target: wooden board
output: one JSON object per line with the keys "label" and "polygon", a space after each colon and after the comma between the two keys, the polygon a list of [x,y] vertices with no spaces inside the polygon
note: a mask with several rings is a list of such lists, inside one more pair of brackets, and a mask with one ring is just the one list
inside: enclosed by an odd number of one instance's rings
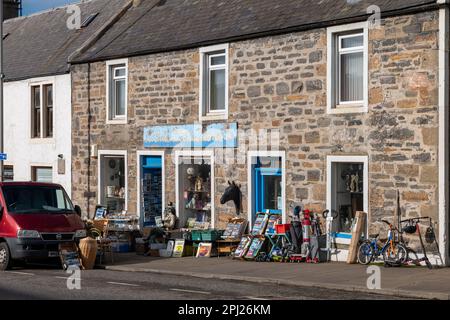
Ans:
{"label": "wooden board", "polygon": [[347,262],[349,264],[353,264],[357,262],[357,254],[359,241],[361,236],[364,231],[364,229],[366,218],[366,213],[361,211],[357,211],[359,212],[356,212],[354,225],[352,227],[352,237],[348,253]]}

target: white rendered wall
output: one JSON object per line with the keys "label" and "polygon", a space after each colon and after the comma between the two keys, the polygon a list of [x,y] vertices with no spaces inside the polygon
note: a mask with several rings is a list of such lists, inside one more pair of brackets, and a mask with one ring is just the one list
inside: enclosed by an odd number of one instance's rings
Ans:
{"label": "white rendered wall", "polygon": [[[44,166],[53,168],[53,182],[63,185],[70,197],[71,193],[71,74],[62,75],[11,82],[6,82],[4,87],[5,121],[5,152],[9,155],[5,165],[14,165],[14,181],[31,181],[32,173],[31,166]],[[53,130],[53,138],[47,139],[31,139],[31,86],[41,83],[52,83],[54,92],[53,111],[54,115]],[[58,155],[63,155],[65,160],[65,174],[58,175]]]}

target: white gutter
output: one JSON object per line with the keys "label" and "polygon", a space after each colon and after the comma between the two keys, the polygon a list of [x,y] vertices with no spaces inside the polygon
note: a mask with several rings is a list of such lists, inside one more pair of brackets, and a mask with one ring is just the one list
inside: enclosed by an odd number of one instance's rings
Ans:
{"label": "white gutter", "polygon": [[[449,159],[448,155],[449,131],[449,116],[448,111],[449,103],[449,56],[448,52],[449,16],[449,9],[447,7],[439,9],[439,140],[438,153],[439,157],[438,161],[439,167],[439,201],[439,248],[443,261],[443,265],[449,265],[449,252],[448,235],[449,231],[448,208],[449,192],[448,194],[449,184],[449,174],[448,169]],[[449,0],[438,0],[437,3],[442,4],[448,4]]]}

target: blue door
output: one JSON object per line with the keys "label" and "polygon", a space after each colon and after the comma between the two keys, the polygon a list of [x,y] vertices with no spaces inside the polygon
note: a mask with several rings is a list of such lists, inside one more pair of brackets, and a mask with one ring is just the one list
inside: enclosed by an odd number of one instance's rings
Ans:
{"label": "blue door", "polygon": [[141,161],[142,166],[141,169],[141,195],[140,193],[141,201],[141,222],[144,227],[156,227],[156,217],[162,218],[163,199],[162,188],[162,156],[142,156]]}
{"label": "blue door", "polygon": [[255,210],[254,215],[259,212],[269,212],[272,214],[282,214],[283,205],[282,196],[282,178],[281,159],[277,158],[271,158],[270,162],[267,160],[265,165],[261,163],[259,157],[257,162],[254,166],[254,198]]}

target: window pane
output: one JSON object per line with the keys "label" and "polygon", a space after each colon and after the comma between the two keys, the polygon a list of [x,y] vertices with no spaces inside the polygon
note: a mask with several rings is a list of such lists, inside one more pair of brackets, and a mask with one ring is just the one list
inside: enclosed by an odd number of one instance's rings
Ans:
{"label": "window pane", "polygon": [[345,54],[341,54],[341,62],[340,77],[341,85],[340,91],[341,96],[340,100],[343,102],[359,101],[363,100],[363,52],[356,52],[358,53]]}
{"label": "window pane", "polygon": [[224,65],[225,63],[225,59],[226,61],[224,54],[223,56],[219,56],[211,57],[211,65]]}
{"label": "window pane", "polygon": [[364,39],[363,35],[359,35],[357,36],[351,37],[341,38],[341,47],[344,49],[363,46],[363,39]]}
{"label": "window pane", "polygon": [[35,178],[36,182],[52,183],[52,168],[35,168]]}
{"label": "window pane", "polygon": [[115,71],[115,77],[124,77],[126,74],[125,68],[116,68]]}
{"label": "window pane", "polygon": [[14,179],[14,171],[13,166],[4,166],[3,179],[4,182],[13,181]]}
{"label": "window pane", "polygon": [[281,176],[265,176],[264,179],[265,180],[264,185],[264,209],[275,210],[281,210],[283,209],[279,206],[282,194],[281,189]]}
{"label": "window pane", "polygon": [[40,117],[41,97],[41,93],[40,86],[36,86],[32,87],[32,122],[31,126],[32,132],[32,136],[33,138],[40,137],[41,128],[40,125]]}
{"label": "window pane", "polygon": [[40,107],[40,88],[38,85],[37,87],[33,87],[34,93],[34,106],[36,107]]}
{"label": "window pane", "polygon": [[225,70],[221,70],[213,70],[210,72],[211,76],[210,81],[210,109],[211,111],[218,110],[225,110]]}
{"label": "window pane", "polygon": [[53,133],[53,98],[52,85],[48,85],[44,86],[44,111],[43,109],[44,115],[44,137],[52,137]]}
{"label": "window pane", "polygon": [[46,93],[47,105],[53,105],[53,94],[52,85],[48,85],[45,87]]}
{"label": "window pane", "polygon": [[115,95],[116,101],[115,100],[116,105],[116,116],[124,116],[125,114],[125,86],[125,80],[118,80],[116,81],[115,82],[115,87],[116,97]]}

